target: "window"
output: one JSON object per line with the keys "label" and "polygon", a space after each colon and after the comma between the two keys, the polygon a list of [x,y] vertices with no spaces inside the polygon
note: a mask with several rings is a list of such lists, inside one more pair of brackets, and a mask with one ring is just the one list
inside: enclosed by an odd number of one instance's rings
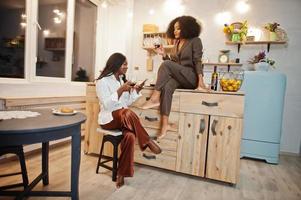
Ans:
{"label": "window", "polygon": [[[65,78],[65,57],[66,35],[66,20],[67,0],[56,1],[50,0],[40,0],[38,6],[38,14],[37,51],[36,72],[36,76],[56,77]],[[58,3],[52,3],[54,2],[60,2]]]}
{"label": "window", "polygon": [[[98,0],[39,0],[35,1],[29,0],[20,0],[8,1],[0,0],[0,81],[4,81],[15,82],[25,81],[50,82],[69,82],[74,80],[81,81],[91,81],[94,79],[96,46],[99,47],[96,43],[96,21],[100,8]],[[85,70],[87,76],[83,80],[82,71]]]}
{"label": "window", "polygon": [[24,66],[25,44],[25,33],[26,29],[27,21],[25,6],[25,0],[18,0],[14,1],[0,1],[0,78],[24,78],[25,76]]}
{"label": "window", "polygon": [[72,81],[93,81],[94,77],[95,56],[96,32],[97,9],[96,5],[89,1],[77,0],[75,6],[74,32],[73,57],[74,58],[72,66]]}

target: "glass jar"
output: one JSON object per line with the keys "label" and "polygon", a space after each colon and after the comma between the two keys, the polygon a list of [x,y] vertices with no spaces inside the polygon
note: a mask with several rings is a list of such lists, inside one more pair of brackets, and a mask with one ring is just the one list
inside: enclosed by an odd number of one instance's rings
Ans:
{"label": "glass jar", "polygon": [[222,91],[233,92],[237,92],[240,88],[242,84],[244,77],[244,71],[240,70],[242,71],[239,71],[227,72],[223,74],[221,79],[220,80],[220,86],[222,90]]}

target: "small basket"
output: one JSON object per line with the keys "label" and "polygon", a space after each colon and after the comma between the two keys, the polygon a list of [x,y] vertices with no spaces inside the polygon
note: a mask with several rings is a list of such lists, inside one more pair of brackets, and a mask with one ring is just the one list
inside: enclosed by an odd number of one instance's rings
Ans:
{"label": "small basket", "polygon": [[244,23],[239,22],[235,22],[231,24],[233,26],[234,30],[236,29],[240,30],[242,28],[243,24]]}
{"label": "small basket", "polygon": [[242,71],[235,71],[233,72],[226,72],[222,77],[220,80],[220,84],[222,91],[233,92],[237,92],[240,88],[242,84],[244,77],[244,72]]}

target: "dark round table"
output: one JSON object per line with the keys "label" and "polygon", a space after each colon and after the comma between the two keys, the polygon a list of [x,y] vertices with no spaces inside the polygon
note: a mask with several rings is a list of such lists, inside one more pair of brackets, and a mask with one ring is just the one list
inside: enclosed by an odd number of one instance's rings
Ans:
{"label": "dark round table", "polygon": [[[24,191],[0,191],[0,195],[8,196],[17,196],[17,199],[22,199],[26,196],[68,196],[75,200],[79,199],[78,181],[79,181],[80,156],[81,148],[81,124],[86,120],[86,116],[80,112],[70,116],[62,116],[54,115],[50,109],[33,109],[29,111],[39,112],[41,114],[36,117],[31,117],[23,119],[18,119],[0,120],[0,147],[31,144],[38,143],[42,143],[42,171],[40,175],[34,179]],[[49,151],[49,141],[61,139],[67,137],[71,137],[71,191],[31,191],[34,186],[40,181],[43,180],[43,185],[48,185],[49,183],[48,163]]]}

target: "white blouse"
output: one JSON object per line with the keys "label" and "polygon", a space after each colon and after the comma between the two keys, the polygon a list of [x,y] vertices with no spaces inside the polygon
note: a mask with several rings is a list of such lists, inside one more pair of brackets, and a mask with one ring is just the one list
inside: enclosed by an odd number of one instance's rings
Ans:
{"label": "white blouse", "polygon": [[136,90],[134,90],[134,89],[129,92],[123,92],[119,98],[118,100],[118,96],[117,91],[120,86],[124,83],[120,77],[120,83],[113,74],[112,76],[105,77],[101,79],[96,82],[96,92],[99,100],[100,106],[100,111],[98,117],[98,123],[102,125],[111,122],[113,119],[112,112],[119,109],[124,108],[126,108],[134,102],[137,98],[141,96],[141,94],[138,94]]}

